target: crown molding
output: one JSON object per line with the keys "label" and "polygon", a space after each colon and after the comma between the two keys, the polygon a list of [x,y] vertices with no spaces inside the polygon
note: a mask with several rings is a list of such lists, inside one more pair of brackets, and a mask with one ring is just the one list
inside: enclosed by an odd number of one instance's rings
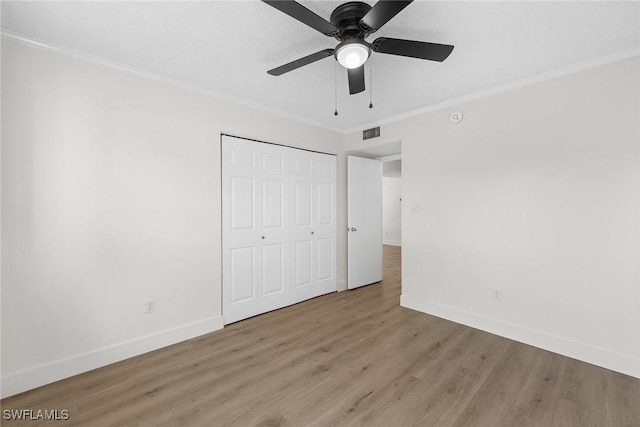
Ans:
{"label": "crown molding", "polygon": [[200,87],[175,79],[126,65],[97,56],[73,49],[41,41],[3,28],[0,34],[2,39],[10,41],[88,63],[135,75],[212,98],[244,106],[280,116],[285,118],[344,135],[345,131],[327,126],[306,118],[290,114],[281,110],[245,99]]}
{"label": "crown molding", "polygon": [[342,132],[349,134],[362,131],[364,129],[391,123],[405,119],[415,117],[427,113],[446,108],[450,108],[461,104],[517,89],[576,73],[601,66],[631,58],[636,56],[640,56],[640,47],[621,51],[568,66],[556,69],[510,83],[490,88],[477,92],[448,100],[404,113],[391,116],[381,121],[372,122],[352,128]]}
{"label": "crown molding", "polygon": [[346,130],[327,126],[309,119],[291,114],[278,109],[238,97],[192,85],[185,82],[136,68],[128,66],[77,50],[41,41],[3,28],[0,34],[2,39],[11,41],[86,62],[107,67],[116,70],[135,75],[183,89],[216,99],[252,108],[343,135],[348,135],[370,127],[383,125],[435,111],[517,89],[627,59],[640,55],[640,47],[628,49],[546,72],[510,83],[490,88],[403,113],[391,116],[381,120],[357,126]]}

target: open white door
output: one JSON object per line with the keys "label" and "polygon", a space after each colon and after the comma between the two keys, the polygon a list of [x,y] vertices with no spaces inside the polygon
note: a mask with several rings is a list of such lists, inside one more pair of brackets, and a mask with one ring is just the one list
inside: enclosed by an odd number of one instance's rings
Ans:
{"label": "open white door", "polygon": [[383,270],[382,224],[382,162],[375,160],[352,156],[348,156],[348,288],[352,289],[382,280]]}

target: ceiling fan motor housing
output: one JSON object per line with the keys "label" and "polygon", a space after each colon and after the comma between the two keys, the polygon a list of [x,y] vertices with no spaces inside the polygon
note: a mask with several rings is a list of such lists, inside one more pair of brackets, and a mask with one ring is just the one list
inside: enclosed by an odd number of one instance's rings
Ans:
{"label": "ceiling fan motor housing", "polygon": [[362,2],[347,2],[337,7],[332,13],[330,17],[330,22],[339,29],[334,37],[342,42],[335,49],[334,57],[337,61],[346,68],[354,68],[359,66],[369,57],[371,49],[369,44],[363,40],[369,34],[361,25],[361,20],[370,10],[371,6]]}
{"label": "ceiling fan motor housing", "polygon": [[337,7],[332,13],[330,17],[330,22],[339,29],[338,34],[335,36],[337,40],[344,41],[350,39],[364,39],[370,31],[361,27],[361,20],[371,8],[371,6],[362,2],[347,2]]}

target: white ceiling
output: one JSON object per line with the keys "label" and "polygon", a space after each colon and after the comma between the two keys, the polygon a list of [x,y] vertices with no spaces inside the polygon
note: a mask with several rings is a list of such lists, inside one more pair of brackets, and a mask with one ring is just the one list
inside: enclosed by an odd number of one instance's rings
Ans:
{"label": "white ceiling", "polygon": [[[339,131],[352,130],[460,97],[519,81],[553,70],[638,48],[640,44],[640,2],[501,2],[415,1],[369,39],[385,36],[451,44],[456,46],[450,57],[442,63],[374,53],[372,57],[373,109],[368,108],[370,92],[367,78],[368,91],[352,96],[348,95],[345,70],[339,70],[338,81],[339,116],[334,117],[334,59],[328,58],[279,77],[267,75],[267,70],[322,49],[335,47],[337,42],[258,1],[150,2],[20,2],[2,1],[2,26],[4,31],[58,47],[67,48],[185,83],[192,86],[269,108]],[[303,5],[327,19],[340,1],[301,1]]]}

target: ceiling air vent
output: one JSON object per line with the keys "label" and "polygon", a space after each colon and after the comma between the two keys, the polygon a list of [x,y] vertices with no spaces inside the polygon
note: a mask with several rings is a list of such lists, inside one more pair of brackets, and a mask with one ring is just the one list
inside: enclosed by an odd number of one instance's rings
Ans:
{"label": "ceiling air vent", "polygon": [[380,128],[379,126],[374,128],[368,129],[363,131],[363,140],[366,140],[378,137],[380,136]]}

